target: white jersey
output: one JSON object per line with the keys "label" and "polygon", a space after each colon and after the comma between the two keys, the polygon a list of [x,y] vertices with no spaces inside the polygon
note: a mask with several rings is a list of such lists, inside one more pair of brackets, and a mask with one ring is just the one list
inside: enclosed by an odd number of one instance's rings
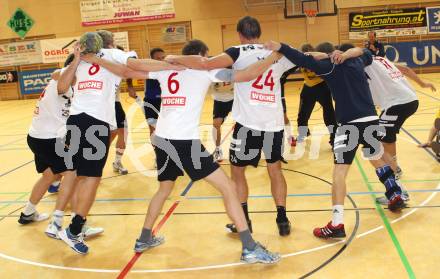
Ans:
{"label": "white jersey", "polygon": [[171,71],[149,72],[149,78],[158,80],[162,91],[161,100],[161,107],[156,127],[155,134],[162,138],[178,140],[191,140],[200,138],[199,128],[200,118],[204,100],[207,92],[212,82],[221,82],[215,76],[219,70],[207,71],[203,71],[189,69],[182,71]]}
{"label": "white jersey", "polygon": [[[264,131],[280,131],[284,129],[284,122],[281,92],[281,86],[280,79],[284,72],[296,66],[287,59],[283,57],[269,68],[264,74],[253,80],[248,82],[238,82],[234,83],[234,102],[232,110],[233,119],[244,126],[255,130]],[[226,51],[235,61],[232,68],[235,70],[241,70],[260,60],[265,58],[271,54],[271,51],[267,50],[260,44],[250,44],[232,47]]]}
{"label": "white jersey", "polygon": [[[75,95],[72,101],[71,115],[76,115],[81,113],[85,113],[97,119],[107,123],[111,126],[116,127],[115,108],[115,96],[121,81],[121,77],[117,76],[106,69],[98,65],[94,65],[81,61],[77,69],[76,74]],[[101,49],[97,55],[101,58],[115,63],[126,64],[127,60],[132,54],[116,49]]]}
{"label": "white jersey", "polygon": [[373,60],[372,64],[366,67],[365,71],[368,76],[368,80],[374,103],[377,106],[382,110],[385,110],[396,105],[408,103],[418,99],[416,93],[407,80],[394,64],[385,58],[377,56]]}
{"label": "white jersey", "polygon": [[37,102],[29,131],[29,135],[34,138],[45,139],[60,138],[65,136],[66,132],[66,121],[69,115],[69,111],[71,103],[72,94],[73,94],[71,87],[66,94],[58,95],[57,85],[57,81],[52,79],[50,81]]}
{"label": "white jersey", "polygon": [[234,98],[234,89],[233,83],[229,82],[215,82],[211,87],[211,94],[213,98],[215,101],[224,102],[229,102],[233,100]]}

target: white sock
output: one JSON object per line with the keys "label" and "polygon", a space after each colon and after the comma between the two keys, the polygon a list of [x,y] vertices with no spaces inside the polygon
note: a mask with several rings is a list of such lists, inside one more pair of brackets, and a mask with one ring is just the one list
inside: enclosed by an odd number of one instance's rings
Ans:
{"label": "white sock", "polygon": [[36,210],[36,205],[33,204],[29,201],[28,201],[23,212],[25,215],[29,215],[33,214]]}
{"label": "white sock", "polygon": [[121,149],[117,148],[116,151],[115,162],[121,162],[122,157],[125,150],[126,149]]}
{"label": "white sock", "polygon": [[53,216],[52,221],[56,223],[58,226],[62,227],[63,223],[64,211],[58,210],[56,210],[53,212]]}
{"label": "white sock", "polygon": [[55,181],[51,184],[56,187],[60,185],[61,181],[59,179],[58,181]]}
{"label": "white sock", "polygon": [[340,224],[343,224],[343,222],[344,206],[342,205],[334,205],[332,208],[332,226],[336,226]]}
{"label": "white sock", "polygon": [[287,124],[285,124],[284,132],[285,134],[285,136],[288,140],[291,136],[292,138],[292,129],[290,123],[290,122]]}

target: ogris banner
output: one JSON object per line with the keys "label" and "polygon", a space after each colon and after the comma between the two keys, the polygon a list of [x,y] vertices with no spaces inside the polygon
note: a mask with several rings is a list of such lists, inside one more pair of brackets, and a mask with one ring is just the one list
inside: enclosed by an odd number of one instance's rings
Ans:
{"label": "ogris banner", "polygon": [[419,41],[411,42],[391,43],[385,45],[386,56],[390,61],[397,62],[404,62],[410,67],[421,67],[440,66],[440,40],[432,40],[430,41]]}
{"label": "ogris banner", "polygon": [[368,31],[374,30],[377,34],[378,37],[403,36],[409,36],[414,35],[427,34],[427,17],[425,8],[410,8],[412,9],[387,10],[364,12],[353,12],[349,14],[349,39],[366,39]]}

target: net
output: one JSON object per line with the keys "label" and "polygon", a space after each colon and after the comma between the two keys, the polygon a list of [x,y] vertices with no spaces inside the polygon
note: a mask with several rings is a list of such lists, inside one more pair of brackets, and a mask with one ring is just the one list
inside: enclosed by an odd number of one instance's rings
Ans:
{"label": "net", "polygon": [[309,24],[314,24],[317,14],[318,11],[316,10],[311,9],[307,10],[304,10],[304,14],[306,15],[308,25]]}

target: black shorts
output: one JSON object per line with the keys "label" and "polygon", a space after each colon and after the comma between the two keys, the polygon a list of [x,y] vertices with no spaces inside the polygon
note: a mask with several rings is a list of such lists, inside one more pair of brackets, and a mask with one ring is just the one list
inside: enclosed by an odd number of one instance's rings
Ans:
{"label": "black shorts", "polygon": [[125,112],[120,102],[115,102],[115,110],[117,126],[118,129],[123,128],[125,128],[127,125],[126,117]]}
{"label": "black shorts", "polygon": [[200,140],[173,140],[161,138],[155,135],[152,140],[156,156],[158,175],[158,181],[175,181],[179,176],[183,176],[184,172],[186,172],[193,182],[205,178],[219,168],[219,165],[214,160],[211,154],[204,147]]}
{"label": "black shorts", "polygon": [[[158,120],[159,111],[160,113],[161,103],[161,99],[154,99],[150,100],[144,100],[144,107],[145,117],[149,125],[153,126],[155,125],[155,121],[152,120]],[[151,121],[151,125],[150,123]]]}
{"label": "black shorts", "polygon": [[[76,115],[71,115],[67,120],[68,140],[69,150],[75,154],[72,156],[73,168],[76,169],[78,176],[96,177],[101,177],[107,159],[110,142],[110,131],[109,124],[84,113]],[[78,128],[73,130],[70,126],[75,126]],[[81,134],[74,135],[74,131]]]}
{"label": "black shorts", "polygon": [[286,97],[282,97],[281,99],[283,108],[283,112],[286,113],[287,111],[286,103],[285,98]]}
{"label": "black shorts", "polygon": [[213,119],[220,118],[225,119],[231,111],[232,109],[233,104],[233,100],[226,102],[225,102],[214,100],[213,113]]}
{"label": "black shorts", "polygon": [[381,155],[383,151],[382,144],[380,141],[385,134],[385,130],[380,126],[378,120],[373,120],[375,121],[349,123],[337,126],[333,150],[334,154],[334,164],[347,164],[351,165],[355,157],[359,145],[363,144],[363,156],[367,159],[373,159]]}
{"label": "black shorts", "polygon": [[44,172],[49,167],[54,174],[59,174],[64,172],[68,170],[64,161],[64,157],[59,156],[56,152],[56,138],[46,139],[42,139],[31,137],[29,134],[27,137],[27,142],[29,147],[34,154],[34,159],[37,172],[40,173]]}
{"label": "black shorts", "polygon": [[267,163],[274,163],[282,159],[283,147],[284,130],[273,132],[255,130],[245,127],[239,123],[236,123],[235,125],[230,147],[230,156],[229,160],[232,165],[242,167],[250,165],[257,167],[261,156],[261,152],[263,151]]}
{"label": "black shorts", "polygon": [[397,105],[391,107],[386,110],[382,111],[379,122],[381,126],[385,127],[386,135],[380,141],[387,143],[392,143],[396,142],[397,138],[397,134],[399,133],[400,129],[406,120],[408,118],[412,115],[417,111],[420,101],[416,100],[411,102],[403,104]]}

